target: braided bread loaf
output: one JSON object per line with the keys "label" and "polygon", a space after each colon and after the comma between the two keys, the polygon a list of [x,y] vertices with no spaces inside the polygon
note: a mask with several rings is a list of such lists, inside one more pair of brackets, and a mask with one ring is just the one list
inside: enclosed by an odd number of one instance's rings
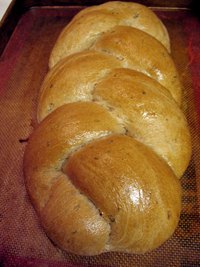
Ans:
{"label": "braided bread loaf", "polygon": [[131,253],[143,253],[158,247],[172,235],[177,226],[181,210],[181,191],[179,179],[187,168],[191,154],[191,145],[190,136],[186,120],[180,108],[181,102],[181,86],[176,68],[169,52],[169,40],[167,32],[160,20],[146,7],[132,3],[111,2],[95,7],[91,7],[80,12],[62,32],[55,45],[50,58],[50,69],[41,87],[38,106],[38,126],[31,136],[25,152],[24,163],[27,190],[45,229],[50,238],[64,250],[83,255],[94,255],[109,251],[121,251]]}

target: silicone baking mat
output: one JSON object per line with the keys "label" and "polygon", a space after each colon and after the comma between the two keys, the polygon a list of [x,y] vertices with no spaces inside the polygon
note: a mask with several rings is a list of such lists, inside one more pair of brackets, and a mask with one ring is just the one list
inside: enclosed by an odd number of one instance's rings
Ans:
{"label": "silicone baking mat", "polygon": [[200,21],[189,10],[177,9],[154,9],[167,27],[171,38],[172,54],[178,68],[184,87],[184,98],[183,109],[187,117],[192,135],[193,149],[193,154],[190,165],[181,180],[183,191],[183,204],[181,217],[179,225],[173,237],[158,249],[144,255],[132,255],[120,253],[106,253],[93,257],[83,257],[64,252],[57,247],[48,239],[40,225],[38,218],[31,204],[25,188],[23,172],[23,153],[30,134],[37,123],[35,119],[38,91],[48,69],[48,57],[58,35],[61,30],[81,7],[43,8],[31,8],[20,19],[0,59],[0,186],[0,265],[7,266],[116,266],[174,266],[189,266],[200,266],[200,220],[199,215],[200,179],[200,140],[199,135],[200,109]]}

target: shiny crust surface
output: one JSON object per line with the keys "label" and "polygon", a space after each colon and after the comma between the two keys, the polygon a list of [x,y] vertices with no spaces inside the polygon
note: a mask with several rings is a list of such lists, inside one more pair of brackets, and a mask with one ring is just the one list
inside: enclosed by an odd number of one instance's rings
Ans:
{"label": "shiny crust surface", "polygon": [[181,205],[181,192],[179,180],[167,164],[148,147],[132,138],[125,135],[125,129],[113,120],[101,106],[95,103],[81,103],[64,105],[48,116],[33,133],[26,151],[24,166],[26,178],[26,184],[33,202],[41,218],[42,223],[50,237],[62,248],[81,255],[93,255],[108,251],[123,251],[131,253],[144,253],[157,247],[171,236],[178,223]]}
{"label": "shiny crust surface", "polygon": [[78,13],[72,20],[63,30],[60,35],[53,49],[50,57],[49,66],[52,67],[59,61],[64,57],[74,53],[82,51],[89,48],[99,37],[103,33],[118,25],[130,26],[141,30],[151,35],[164,45],[169,52],[170,50],[170,45],[168,33],[166,29],[161,20],[148,8],[144,6],[137,3],[133,3],[114,1],[112,2],[108,2],[101,5],[87,8]]}
{"label": "shiny crust surface", "polygon": [[180,179],[188,166],[191,156],[191,139],[186,119],[180,107],[181,103],[182,88],[174,62],[169,53],[169,38],[165,27],[152,11],[139,4],[114,1],[85,9],[78,13],[62,32],[53,49],[50,58],[50,69],[43,82],[39,93],[37,114],[38,124],[31,135],[24,156],[24,172],[27,191],[48,236],[62,249],[80,255],[97,255],[105,252],[116,251],[131,253],[145,253],[157,248],[172,236],[178,224],[181,211],[181,192]]}
{"label": "shiny crust surface", "polygon": [[179,75],[176,69],[176,67],[171,57],[161,43],[151,36],[150,35],[139,30],[128,26],[116,26],[110,31],[102,35],[91,48],[92,49],[106,53],[115,57],[122,62],[123,66],[127,68],[133,69],[143,73],[157,81],[169,90],[173,97],[179,105],[181,104],[182,90],[179,78]]}
{"label": "shiny crust surface", "polygon": [[[42,86],[38,109],[38,119],[41,120],[56,109],[64,104],[82,101],[94,101],[105,107],[115,119],[125,127],[129,135],[149,146],[167,161],[178,177],[181,176],[187,167],[191,152],[191,146],[190,135],[184,115],[167,90],[157,82],[142,73],[125,68],[121,68],[111,69],[120,66],[120,62],[107,55],[91,51],[76,54],[65,59],[49,72]],[[79,78],[76,80],[77,74]]]}

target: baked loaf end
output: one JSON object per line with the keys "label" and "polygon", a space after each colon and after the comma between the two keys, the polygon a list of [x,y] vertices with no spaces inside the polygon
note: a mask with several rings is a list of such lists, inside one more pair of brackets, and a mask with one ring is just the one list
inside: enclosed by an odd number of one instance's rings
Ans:
{"label": "baked loaf end", "polygon": [[[48,71],[40,90],[37,115],[39,124],[30,137],[24,156],[24,171],[26,179],[26,186],[33,204],[48,235],[61,249],[81,255],[96,255],[104,252],[117,251],[132,253],[144,253],[155,249],[172,236],[178,224],[181,211],[181,190],[179,178],[183,175],[189,163],[191,155],[191,139],[186,119],[180,108],[182,88],[175,65],[164,44],[169,48],[168,36],[166,29],[157,17],[148,8],[132,3],[111,2],[84,10],[77,14],[58,39],[50,59],[56,65]],[[89,29],[91,18],[94,25]],[[79,39],[74,45],[73,37]],[[84,35],[84,28],[89,35]]]}
{"label": "baked loaf end", "polygon": [[[62,248],[75,253],[85,255],[93,255],[108,251],[122,251],[132,253],[144,253],[157,247],[172,235],[178,223],[181,207],[181,191],[179,181],[167,164],[145,145],[128,136],[123,135],[124,129],[115,124],[113,120],[102,107],[94,103],[81,103],[64,105],[48,116],[33,134],[26,153],[25,162],[26,183],[33,202],[40,216],[41,221],[50,237]],[[70,127],[66,126],[66,121],[70,121]],[[83,144],[81,149],[76,148]]]}
{"label": "baked loaf end", "polygon": [[89,48],[96,40],[102,34],[115,26],[119,25],[130,26],[141,30],[148,33],[162,43],[170,53],[170,45],[169,36],[167,31],[161,20],[147,7],[137,3],[115,1],[112,2],[108,2],[101,5],[87,8],[78,13],[72,20],[63,30],[60,35],[52,51],[49,62],[49,66],[52,67],[59,61],[64,57],[74,53],[82,51]]}

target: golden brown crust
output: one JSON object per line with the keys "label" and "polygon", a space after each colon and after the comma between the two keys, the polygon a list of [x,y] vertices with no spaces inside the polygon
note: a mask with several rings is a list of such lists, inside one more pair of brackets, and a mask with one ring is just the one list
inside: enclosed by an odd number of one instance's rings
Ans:
{"label": "golden brown crust", "polygon": [[[90,94],[94,84],[104,77],[110,70],[122,67],[133,69],[143,73],[154,79],[167,88],[176,102],[180,105],[181,101],[182,90],[178,74],[172,59],[164,48],[153,38],[144,33],[141,34],[138,30],[133,29],[129,27],[117,27],[115,30],[103,36],[99,40],[92,48],[99,51],[94,51],[92,50],[74,54],[62,60],[53,68],[48,73],[42,85],[39,101],[38,112],[38,120],[40,121],[56,108],[64,103],[83,100],[84,101],[91,100]],[[158,53],[154,53],[155,49]]]}
{"label": "golden brown crust", "polygon": [[[24,168],[27,179],[27,188],[41,218],[41,221],[50,237],[62,248],[78,254],[89,255],[94,255],[105,251],[114,250],[138,253],[146,252],[158,246],[171,236],[178,222],[181,197],[179,181],[165,162],[158,157],[155,153],[144,145],[129,137],[117,135],[110,135],[111,132],[124,134],[124,129],[112,124],[112,119],[107,115],[110,121],[106,122],[104,111],[99,105],[85,102],[77,104],[71,115],[69,114],[73,104],[64,105],[48,116],[33,134],[31,138],[25,154]],[[77,131],[66,127],[71,116],[70,123]],[[83,112],[85,121],[77,119]],[[68,144],[73,144],[73,148],[69,152]],[[52,127],[52,120],[58,123]],[[59,135],[54,133],[54,128],[58,131]],[[48,181],[43,179],[48,176]],[[76,224],[71,223],[76,219]],[[96,138],[101,140],[94,142]],[[128,224],[124,229],[124,223]],[[162,222],[160,227],[158,221]]]}
{"label": "golden brown crust", "polygon": [[89,197],[102,212],[104,217],[110,220],[111,228],[110,239],[108,243],[111,250],[115,250],[136,253],[143,253],[153,249],[162,243],[173,233],[174,229],[177,225],[179,219],[181,203],[180,198],[181,192],[179,183],[177,179],[166,163],[156,156],[152,151],[142,144],[129,137],[116,135],[94,142],[74,153],[70,158],[64,169],[68,176],[76,187],[82,192]]}
{"label": "golden brown crust", "polygon": [[78,191],[68,179],[65,175],[61,174],[52,187],[51,194],[48,201],[41,214],[41,221],[49,236],[62,248],[72,252],[84,255],[94,255],[103,252],[109,239],[110,229],[110,225],[99,213],[99,211],[90,200]]}
{"label": "golden brown crust", "polygon": [[104,77],[104,75],[114,68],[122,67],[121,62],[111,56],[101,53],[94,51],[84,51],[84,52],[75,54],[63,60],[52,69],[48,73],[42,85],[39,99],[38,110],[38,121],[40,121],[50,113],[57,108],[65,103],[80,101],[92,101],[91,92],[93,90],[94,84]]}
{"label": "golden brown crust", "polygon": [[[24,167],[26,178],[26,185],[33,202],[40,216],[41,221],[50,237],[62,248],[81,255],[94,255],[106,251],[123,251],[131,253],[142,253],[154,249],[171,236],[177,225],[181,207],[181,200],[180,183],[168,165],[149,148],[131,137],[123,136],[126,132],[122,125],[103,107],[95,103],[89,102],[82,102],[64,105],[52,112],[39,126],[32,135],[25,153]],[[81,208],[77,210],[77,206],[81,203]],[[76,225],[71,224],[75,219]]]}
{"label": "golden brown crust", "polygon": [[[144,253],[156,248],[168,239],[174,233],[179,220],[181,209],[181,191],[179,178],[187,167],[191,154],[191,140],[186,120],[178,105],[181,101],[181,87],[175,66],[166,49],[155,37],[165,42],[168,36],[164,27],[154,14],[141,5],[117,2],[113,2],[83,10],[74,18],[61,35],[52,53],[51,64],[55,64],[66,52],[72,55],[64,58],[49,71],[40,90],[38,113],[39,124],[30,137],[24,156],[24,171],[26,178],[26,186],[34,206],[49,237],[62,249],[81,255],[94,255],[110,251],[120,251],[130,253]],[[143,32],[132,27],[137,20],[136,27],[144,27]],[[95,25],[88,28],[92,18]],[[148,35],[145,31],[150,32],[154,37]],[[71,54],[75,51],[83,51],[79,53]],[[76,37],[78,42],[74,45]],[[77,33],[73,35],[75,28]],[[82,25],[83,20],[86,24]]]}
{"label": "golden brown crust", "polygon": [[127,130],[128,134],[141,141],[152,148],[157,153],[166,160],[177,176],[181,177],[187,166],[190,159],[191,151],[191,146],[190,135],[185,117],[167,90],[157,82],[143,74],[129,69],[114,68],[120,66],[120,62],[107,55],[93,51],[87,51],[71,56],[55,66],[48,74],[42,86],[38,109],[38,118],[41,120],[55,109],[64,104],[79,101],[95,101],[105,106],[106,109],[112,108],[112,114],[119,119]]}
{"label": "golden brown crust", "polygon": [[132,69],[139,71],[152,78],[156,80],[165,87],[169,90],[176,102],[180,105],[181,101],[182,90],[180,81],[179,76],[174,63],[171,57],[168,53],[166,49],[154,38],[147,34],[137,29],[131,27],[125,26],[116,26],[111,30],[101,36],[91,48],[97,51],[103,52],[113,56],[120,60],[124,67]]}
{"label": "golden brown crust", "polygon": [[27,184],[29,190],[32,198],[39,211],[44,207],[49,196],[52,184],[60,174],[60,171],[64,160],[68,158],[71,152],[83,144],[88,142],[92,139],[99,138],[112,133],[124,133],[124,128],[120,125],[118,125],[112,116],[101,106],[91,102],[86,102],[84,103],[78,102],[62,106],[45,119],[33,133],[28,144],[25,155],[24,166]]}
{"label": "golden brown crust", "polygon": [[187,122],[182,112],[166,89],[155,81],[141,73],[126,69],[116,69],[111,72],[95,86],[95,89],[93,94],[95,101],[113,108],[112,112],[124,122],[123,125],[127,130],[127,134],[140,141],[151,148],[167,162],[177,176],[181,177],[186,169],[191,156],[191,140]]}
{"label": "golden brown crust", "polygon": [[151,35],[157,39],[170,51],[169,37],[166,29],[162,22],[158,18],[151,10],[144,6],[136,3],[117,2],[113,1],[98,6],[92,7],[85,9],[76,15],[70,23],[66,26],[60,35],[52,51],[49,63],[49,66],[52,67],[60,60],[64,57],[74,53],[82,51],[89,48],[102,33],[109,30],[117,25],[127,25],[132,27],[137,28]]}

